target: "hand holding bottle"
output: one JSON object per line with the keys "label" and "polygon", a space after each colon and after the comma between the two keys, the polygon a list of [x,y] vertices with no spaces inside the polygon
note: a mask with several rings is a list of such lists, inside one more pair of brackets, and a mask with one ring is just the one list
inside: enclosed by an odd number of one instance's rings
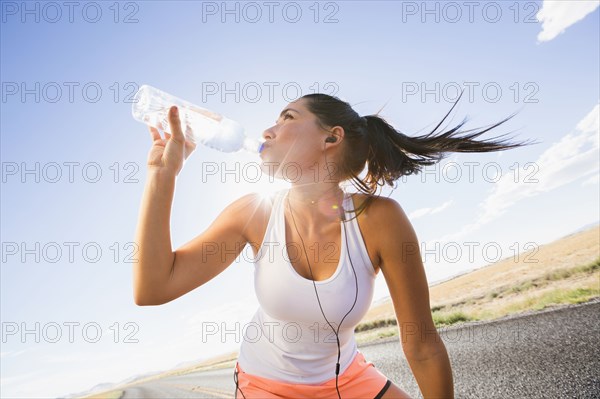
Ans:
{"label": "hand holding bottle", "polygon": [[181,128],[181,123],[177,107],[173,106],[169,109],[168,120],[172,134],[165,132],[165,139],[161,138],[159,131],[154,126],[148,126],[150,131],[153,143],[148,155],[147,166],[152,169],[177,176],[183,167],[183,163],[196,148],[196,144],[192,141],[186,140]]}
{"label": "hand holding bottle", "polygon": [[167,93],[163,91],[148,85],[142,85],[134,97],[132,108],[132,114],[135,119],[150,126],[162,127],[165,132],[170,130],[168,112],[169,108],[174,105],[178,107],[181,130],[185,133],[185,137],[195,143],[198,142],[217,150],[224,152],[236,152],[242,149],[258,155],[262,149],[263,139],[257,139],[246,136],[244,127],[235,121]]}

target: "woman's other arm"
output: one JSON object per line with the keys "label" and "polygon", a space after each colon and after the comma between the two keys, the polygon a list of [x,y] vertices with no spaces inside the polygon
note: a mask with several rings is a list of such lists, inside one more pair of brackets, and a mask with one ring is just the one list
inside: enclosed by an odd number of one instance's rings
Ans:
{"label": "woman's other arm", "polygon": [[444,344],[437,332],[431,316],[428,284],[420,253],[418,240],[412,225],[399,204],[393,199],[380,197],[373,205],[373,212],[379,226],[388,226],[378,235],[380,266],[391,296],[400,331],[402,348],[424,398],[454,398],[453,378],[450,361]]}

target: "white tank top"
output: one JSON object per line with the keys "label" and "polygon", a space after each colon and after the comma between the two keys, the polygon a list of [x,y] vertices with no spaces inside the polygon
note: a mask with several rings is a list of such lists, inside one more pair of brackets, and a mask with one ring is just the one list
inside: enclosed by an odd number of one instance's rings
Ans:
{"label": "white tank top", "polygon": [[[335,377],[338,349],[335,334],[323,316],[315,292],[315,284],[323,311],[336,332],[340,322],[353,305],[356,294],[356,280],[358,283],[358,295],[355,306],[343,321],[339,329],[340,351],[340,375],[349,366],[358,350],[353,330],[368,311],[372,301],[376,276],[354,214],[351,194],[344,193],[343,205],[347,222],[341,222],[341,253],[337,269],[331,277],[322,281],[313,281],[299,275],[290,263],[285,241],[284,201],[290,189],[284,189],[275,193],[273,206],[263,242],[254,260],[254,284],[259,306],[251,321],[243,326],[238,362],[245,372],[267,378],[290,383],[309,384],[319,384]],[[290,252],[295,255],[304,252],[298,243],[298,248],[290,248]],[[319,254],[306,247],[307,254],[315,257]],[[349,254],[356,273],[356,279],[349,258]],[[336,247],[334,253],[340,253]]]}

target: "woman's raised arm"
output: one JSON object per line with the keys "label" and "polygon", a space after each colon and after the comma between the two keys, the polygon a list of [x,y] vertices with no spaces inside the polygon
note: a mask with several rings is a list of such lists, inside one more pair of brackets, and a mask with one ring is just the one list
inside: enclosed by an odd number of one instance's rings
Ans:
{"label": "woman's raised arm", "polygon": [[163,140],[156,128],[150,127],[153,144],[148,156],[148,173],[140,208],[135,240],[138,247],[136,261],[133,265],[133,291],[135,303],[140,306],[164,304],[202,285],[220,273],[233,262],[246,245],[247,241],[244,230],[253,210],[260,200],[257,194],[249,194],[235,201],[226,208],[203,233],[175,251],[172,250],[170,231],[170,220],[176,176],[183,167],[183,161],[195,150],[195,144],[186,140],[181,130],[180,121],[174,106],[169,113],[169,121],[173,136],[166,133]]}

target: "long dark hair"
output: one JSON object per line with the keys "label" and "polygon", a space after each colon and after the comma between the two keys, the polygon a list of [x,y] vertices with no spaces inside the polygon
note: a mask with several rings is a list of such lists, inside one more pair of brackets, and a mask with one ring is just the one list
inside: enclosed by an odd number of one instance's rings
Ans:
{"label": "long dark hair", "polygon": [[[425,166],[432,165],[442,160],[447,152],[485,152],[500,151],[536,143],[511,143],[506,140],[493,141],[492,139],[476,141],[474,138],[504,123],[516,115],[515,113],[495,124],[482,130],[473,129],[462,131],[458,130],[467,122],[467,117],[455,127],[445,132],[435,133],[454,108],[462,96],[462,92],[450,110],[431,132],[425,135],[410,137],[393,128],[385,119],[376,114],[362,117],[346,102],[334,96],[318,93],[303,95],[309,111],[315,115],[323,128],[339,126],[345,130],[343,158],[339,160],[337,173],[341,181],[350,180],[362,192],[368,195],[368,199],[356,211],[366,208],[376,193],[378,186],[388,185],[393,187],[396,180],[405,175],[417,174]],[[363,180],[358,176],[364,169],[366,162],[368,170]],[[456,135],[472,132],[461,137],[456,137]]]}

